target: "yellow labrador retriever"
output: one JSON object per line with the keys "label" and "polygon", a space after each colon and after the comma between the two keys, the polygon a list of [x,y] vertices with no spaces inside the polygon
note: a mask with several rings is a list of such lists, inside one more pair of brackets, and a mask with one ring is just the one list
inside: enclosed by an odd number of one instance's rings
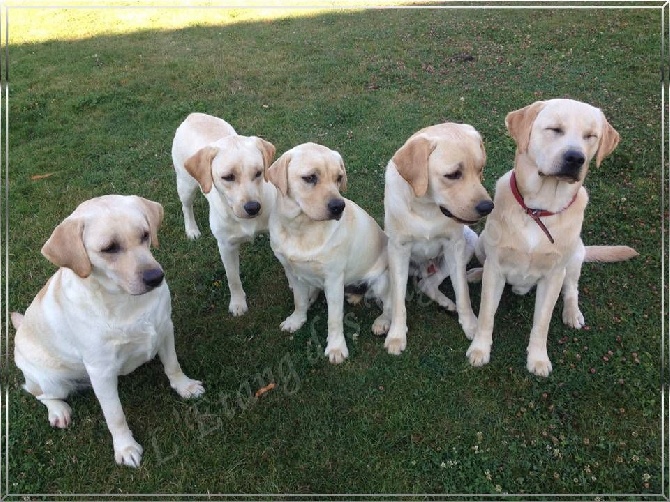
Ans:
{"label": "yellow labrador retriever", "polygon": [[270,218],[270,239],[272,249],[283,266],[294,296],[294,311],[281,325],[281,330],[295,332],[306,322],[308,308],[320,290],[324,291],[328,306],[328,334],[325,352],[331,363],[341,363],[348,355],[343,326],[343,303],[347,286],[366,290],[366,295],[383,301],[383,313],[375,320],[372,329],[375,334],[385,334],[389,325],[388,278],[386,249],[387,241],[386,236],[375,220],[356,204],[340,195],[340,190],[345,191],[347,181],[344,163],[339,153],[324,146],[313,143],[305,143],[285,152],[267,171],[268,180],[278,188],[278,202]]}
{"label": "yellow labrador retriever", "polygon": [[188,378],[182,371],[175,352],[170,293],[161,267],[151,254],[150,245],[157,245],[157,230],[163,218],[163,209],[160,204],[135,196],[108,195],[84,202],[56,228],[42,249],[44,256],[60,267],[38,294],[24,315],[12,313],[12,321],[17,331],[15,341],[15,360],[25,377],[25,388],[47,407],[49,423],[54,427],[65,428],[71,424],[71,409],[64,399],[77,388],[91,385],[99,401],[112,438],[116,463],[135,467],[139,465],[143,449],[132,437],[117,392],[117,377],[129,373],[158,354],[171,386],[183,397],[196,397],[204,392],[201,382]]}
{"label": "yellow labrador retriever", "polygon": [[199,186],[209,204],[209,222],[211,231],[217,241],[219,251],[224,266],[231,295],[229,310],[235,317],[248,311],[245,294],[240,277],[239,250],[242,243],[252,240],[256,234],[268,231],[268,219],[276,198],[276,189],[264,180],[264,172],[274,159],[275,147],[266,140],[254,136],[248,137],[237,134],[232,126],[222,119],[202,113],[191,113],[177,129],[173,141],[172,154],[177,183],[177,189],[182,205],[186,234],[191,239],[199,237],[200,233],[194,217],[193,204]]}
{"label": "yellow labrador retriever", "polygon": [[483,265],[482,290],[477,332],[467,352],[470,363],[477,367],[489,361],[495,313],[505,284],[510,283],[516,293],[523,294],[537,286],[533,324],[527,349],[527,370],[539,376],[548,376],[552,368],[547,352],[547,332],[554,307],[562,288],[564,304],[562,318],[564,323],[575,328],[583,327],[584,318],[578,306],[578,282],[583,261],[619,261],[637,256],[634,249],[624,246],[584,247],[580,235],[588,195],[583,185],[591,159],[596,156],[596,167],[614,150],[619,141],[619,134],[608,122],[601,110],[585,103],[564,99],[537,102],[507,115],[506,125],[517,146],[514,168],[498,180],[494,197],[495,206],[478,241],[476,252]]}
{"label": "yellow labrador retriever", "polygon": [[[477,321],[471,306],[465,268],[473,253],[477,236],[466,224],[474,223],[491,211],[494,205],[481,182],[486,156],[480,134],[468,124],[445,123],[425,128],[412,135],[388,163],[385,175],[385,230],[389,239],[388,249],[392,304],[392,322],[384,344],[390,354],[400,354],[406,347],[406,335],[407,331],[405,299],[408,276],[412,274],[421,278],[418,284],[420,290],[440,305],[450,310],[457,310],[460,323],[469,339],[474,336]],[[456,305],[437,288],[449,276],[456,294]]]}

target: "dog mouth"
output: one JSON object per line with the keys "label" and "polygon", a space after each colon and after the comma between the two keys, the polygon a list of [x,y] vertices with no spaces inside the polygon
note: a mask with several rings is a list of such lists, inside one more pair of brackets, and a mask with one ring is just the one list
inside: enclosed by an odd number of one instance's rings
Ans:
{"label": "dog mouth", "polygon": [[546,174],[538,170],[539,177],[552,177],[557,179],[560,181],[568,183],[573,184],[579,181],[579,175],[565,174],[558,173],[556,174]]}
{"label": "dog mouth", "polygon": [[465,224],[473,224],[477,222],[479,220],[464,220],[460,218],[459,218],[449,211],[446,207],[442,206],[439,206],[442,213],[446,216],[460,223]]}

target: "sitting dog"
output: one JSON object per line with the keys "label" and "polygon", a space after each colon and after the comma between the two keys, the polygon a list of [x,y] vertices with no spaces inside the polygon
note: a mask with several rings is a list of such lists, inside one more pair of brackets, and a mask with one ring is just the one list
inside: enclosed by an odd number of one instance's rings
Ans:
{"label": "sitting dog", "polygon": [[384,334],[389,327],[386,236],[374,219],[353,202],[340,196],[340,190],[346,190],[347,179],[344,163],[339,153],[319,144],[307,143],[295,147],[282,155],[267,171],[267,179],[278,188],[277,204],[270,218],[270,240],[272,249],[283,266],[294,297],[294,311],[281,325],[281,330],[295,332],[305,323],[308,309],[320,290],[324,291],[328,306],[328,335],[325,353],[331,363],[341,363],[348,355],[343,328],[343,306],[346,287],[351,286],[358,290],[366,289],[366,295],[383,301],[383,313],[375,320],[372,329],[375,334]]}
{"label": "sitting dog", "polygon": [[177,189],[182,205],[186,234],[191,240],[199,237],[200,233],[193,212],[193,204],[199,185],[209,204],[209,220],[211,232],[216,239],[228,282],[231,295],[229,310],[235,317],[244,314],[248,309],[240,277],[239,253],[241,243],[252,240],[257,232],[267,232],[269,215],[275,203],[276,189],[264,180],[264,172],[274,159],[275,147],[266,140],[254,136],[248,137],[237,134],[232,126],[222,119],[201,113],[191,113],[176,130],[172,148],[173,165],[176,173]]}
{"label": "sitting dog", "polygon": [[[481,182],[486,153],[479,133],[472,126],[465,124],[445,123],[425,128],[412,135],[395,154],[387,166],[385,176],[385,230],[389,239],[388,251],[392,302],[392,322],[384,344],[390,354],[400,354],[406,347],[407,328],[405,300],[408,277],[411,273],[421,278],[417,286],[429,297],[448,310],[457,310],[460,323],[469,339],[473,337],[478,321],[472,311],[465,269],[473,253],[477,236],[466,224],[476,222],[492,210],[493,204]],[[446,277],[450,277],[456,294],[456,306],[438,288]]]}
{"label": "sitting dog", "polygon": [[161,204],[135,196],[108,195],[84,202],[56,228],[42,249],[43,255],[60,268],[48,281],[23,315],[13,312],[12,321],[17,331],[15,341],[15,361],[25,377],[25,388],[47,407],[49,423],[54,427],[65,428],[71,424],[71,409],[64,399],[77,388],[91,385],[99,401],[112,437],[116,463],[135,467],[139,466],[143,449],[134,439],[126,421],[117,390],[117,377],[129,373],[158,354],[171,385],[183,398],[196,397],[204,392],[201,382],[188,378],[182,371],[175,352],[170,293],[161,268],[150,252],[150,245],[158,246],[157,230],[164,216]]}
{"label": "sitting dog", "polygon": [[533,325],[527,350],[527,370],[536,375],[547,377],[553,368],[547,353],[547,332],[554,307],[562,288],[564,303],[562,318],[565,324],[578,329],[584,325],[584,318],[578,306],[578,282],[583,261],[620,261],[637,256],[637,251],[625,246],[606,246],[584,247],[580,235],[588,195],[583,185],[591,159],[596,156],[596,167],[614,150],[619,141],[619,134],[609,123],[601,110],[588,104],[572,100],[557,99],[537,102],[507,115],[506,126],[517,145],[514,167],[497,181],[494,200],[495,206],[478,241],[476,253],[483,266],[481,302],[477,332],[466,354],[472,366],[480,366],[489,362],[494,318],[505,283],[511,283],[514,293],[523,294],[537,286]]}

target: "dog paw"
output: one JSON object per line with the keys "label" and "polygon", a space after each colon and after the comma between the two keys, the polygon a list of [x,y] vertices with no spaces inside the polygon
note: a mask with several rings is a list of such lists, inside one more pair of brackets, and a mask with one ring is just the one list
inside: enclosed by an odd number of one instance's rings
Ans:
{"label": "dog paw", "polygon": [[188,378],[184,375],[179,381],[172,383],[172,386],[179,395],[183,398],[195,398],[201,396],[205,391],[203,384],[200,381]]}
{"label": "dog paw", "polygon": [[70,426],[71,422],[71,408],[66,402],[58,400],[50,400],[47,405],[48,409],[48,418],[49,422],[52,427],[64,429]]}
{"label": "dog paw", "polygon": [[247,303],[244,297],[240,298],[235,298],[231,299],[229,306],[229,312],[234,316],[240,316],[244,314],[248,311]]}
{"label": "dog paw", "polygon": [[463,329],[466,336],[468,340],[473,340],[478,328],[478,320],[474,313],[470,312],[469,314],[463,316],[459,316],[459,322]]}
{"label": "dog paw", "polygon": [[535,375],[543,377],[547,377],[551,373],[552,369],[552,365],[547,355],[534,355],[529,353],[527,360],[527,368],[529,372]]}
{"label": "dog paw", "polygon": [[390,325],[390,319],[384,316],[385,315],[380,315],[374,322],[372,326],[372,331],[375,335],[380,336],[384,335],[389,331]]}
{"label": "dog paw", "polygon": [[490,345],[484,343],[478,342],[476,340],[471,343],[470,347],[466,350],[466,357],[468,357],[469,361],[472,366],[477,367],[482,366],[488,363],[490,359]]}
{"label": "dog paw", "polygon": [[466,279],[468,283],[477,283],[481,282],[483,273],[483,267],[476,267],[466,271]]}
{"label": "dog paw", "polygon": [[329,359],[330,363],[335,364],[339,364],[343,362],[348,356],[348,349],[345,343],[340,345],[332,346],[328,345],[325,350],[325,354]]}
{"label": "dog paw", "polygon": [[451,312],[453,312],[457,310],[456,304],[454,302],[444,295],[440,293],[436,298],[436,302],[442,307]]}
{"label": "dog paw", "polygon": [[200,230],[196,227],[194,228],[186,228],[186,234],[189,240],[194,240],[201,236],[201,234]]}
{"label": "dog paw", "polygon": [[114,448],[115,460],[118,465],[124,465],[135,468],[140,466],[143,450],[142,446],[140,445],[131,437],[130,439],[118,445],[115,443]]}
{"label": "dog paw", "polygon": [[283,331],[287,331],[291,333],[295,332],[301,328],[304,324],[306,320],[305,316],[294,313],[288,317],[280,324],[280,329]]}
{"label": "dog paw", "polygon": [[388,353],[392,355],[400,355],[406,348],[406,337],[392,337],[390,334],[386,337],[384,345]]}
{"label": "dog paw", "polygon": [[562,317],[563,323],[575,329],[581,329],[584,325],[584,317],[581,311],[577,308],[567,307],[563,307]]}

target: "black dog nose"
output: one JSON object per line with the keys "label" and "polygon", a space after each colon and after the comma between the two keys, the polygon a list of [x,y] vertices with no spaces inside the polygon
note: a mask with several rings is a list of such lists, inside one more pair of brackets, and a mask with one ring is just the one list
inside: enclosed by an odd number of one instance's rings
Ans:
{"label": "black dog nose", "polygon": [[345,207],[345,201],[340,198],[336,198],[329,201],[327,205],[328,209],[332,216],[338,219],[341,215]]}
{"label": "black dog nose", "polygon": [[149,269],[144,271],[143,274],[142,279],[145,285],[154,288],[159,286],[162,282],[164,278],[164,273],[161,269],[158,268],[154,269]]}
{"label": "black dog nose", "polygon": [[585,161],[585,156],[581,151],[573,150],[569,150],[563,155],[564,166],[569,168],[576,169],[581,168]]}
{"label": "black dog nose", "polygon": [[494,207],[494,203],[492,201],[488,200],[483,200],[478,203],[475,207],[476,211],[481,215],[479,216],[484,216],[488,215],[492,211]]}
{"label": "black dog nose", "polygon": [[248,215],[251,216],[256,216],[259,212],[261,208],[261,204],[259,202],[255,201],[251,201],[244,204],[244,208]]}

